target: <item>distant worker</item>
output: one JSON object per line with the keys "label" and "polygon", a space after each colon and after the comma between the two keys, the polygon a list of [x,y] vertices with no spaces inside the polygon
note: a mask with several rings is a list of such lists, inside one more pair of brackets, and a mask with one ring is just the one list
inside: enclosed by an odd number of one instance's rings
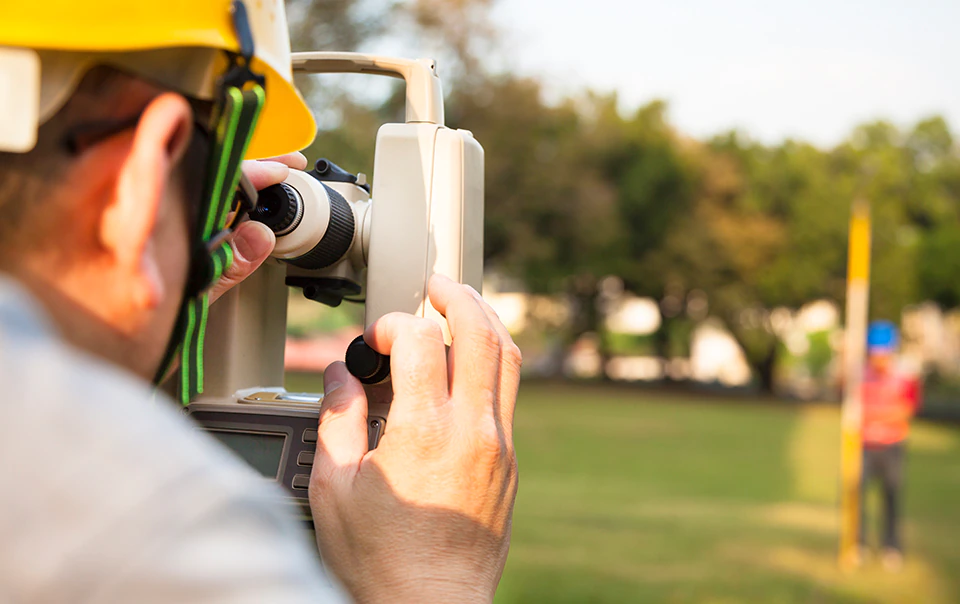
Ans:
{"label": "distant worker", "polygon": [[879,481],[882,491],[882,564],[888,570],[899,570],[903,563],[902,544],[900,530],[900,517],[902,513],[902,497],[904,445],[908,436],[910,420],[919,407],[921,387],[918,378],[903,373],[897,369],[898,335],[897,328],[888,321],[876,321],[869,326],[867,341],[868,360],[863,383],[863,421],[862,428],[863,450],[863,472],[862,476],[860,544],[862,553],[867,552],[867,519],[865,511],[867,494],[873,482]]}

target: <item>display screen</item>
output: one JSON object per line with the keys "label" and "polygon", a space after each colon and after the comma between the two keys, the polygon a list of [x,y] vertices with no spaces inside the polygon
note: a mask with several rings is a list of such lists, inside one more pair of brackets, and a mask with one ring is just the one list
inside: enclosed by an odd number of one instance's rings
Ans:
{"label": "display screen", "polygon": [[247,433],[218,431],[212,429],[211,434],[236,453],[255,469],[266,477],[275,479],[278,475],[284,446],[285,436],[281,434]]}

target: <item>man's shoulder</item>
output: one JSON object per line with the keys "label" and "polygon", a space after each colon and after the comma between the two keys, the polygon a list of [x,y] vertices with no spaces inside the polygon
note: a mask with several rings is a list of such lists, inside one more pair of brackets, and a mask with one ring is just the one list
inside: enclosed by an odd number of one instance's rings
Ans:
{"label": "man's shoulder", "polygon": [[[0,558],[0,593],[40,596],[63,586],[102,589],[121,580],[138,582],[143,567],[170,578],[170,585],[187,584],[192,571],[182,571],[178,565],[195,555],[205,581],[228,575],[239,581],[226,561],[231,546],[254,560],[259,549],[287,565],[276,569],[265,560],[261,566],[294,585],[316,587],[319,575],[292,523],[272,501],[283,494],[244,465],[218,443],[198,430],[174,403],[131,375],[69,347],[52,334],[30,323],[30,317],[11,323],[12,306],[5,305],[0,291],[0,383],[2,387],[0,431],[0,510],[0,534],[5,535]],[[216,552],[210,561],[200,554]]]}
{"label": "man's shoulder", "polygon": [[57,491],[57,485],[72,482],[71,477],[84,476],[89,488],[108,490],[115,501],[147,495],[160,485],[171,484],[199,474],[223,487],[238,487],[255,477],[222,448],[197,430],[172,401],[132,375],[70,347],[51,334],[25,332],[9,337],[8,324],[0,324],[0,382],[3,386],[2,421],[0,425],[0,457],[13,461],[0,476],[0,485],[17,470],[19,479]]}

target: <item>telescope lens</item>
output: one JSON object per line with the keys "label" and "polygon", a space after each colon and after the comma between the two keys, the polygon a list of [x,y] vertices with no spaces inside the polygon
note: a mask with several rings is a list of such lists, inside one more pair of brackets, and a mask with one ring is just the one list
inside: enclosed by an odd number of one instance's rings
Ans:
{"label": "telescope lens", "polygon": [[278,236],[286,235],[296,229],[303,217],[303,202],[298,192],[292,187],[283,182],[266,188],[259,192],[257,206],[250,214],[250,219],[263,223]]}

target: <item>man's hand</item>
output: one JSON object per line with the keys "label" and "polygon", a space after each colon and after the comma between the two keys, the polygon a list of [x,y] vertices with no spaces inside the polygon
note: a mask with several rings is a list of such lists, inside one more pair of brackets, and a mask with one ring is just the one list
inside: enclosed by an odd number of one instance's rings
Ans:
{"label": "man's hand", "polygon": [[446,317],[454,342],[447,352],[439,325],[432,321],[400,313],[387,314],[366,331],[365,340],[380,353],[390,355],[393,395],[387,430],[376,450],[367,451],[367,400],[362,387],[341,362],[330,365],[325,374],[325,395],[320,413],[319,440],[309,493],[320,549],[325,562],[358,602],[491,602],[499,582],[509,546],[512,513],[518,480],[512,433],[521,362],[520,352],[495,313],[473,289],[440,276],[432,278],[428,292],[435,308]]}
{"label": "man's hand", "polygon": [[[229,237],[234,253],[234,261],[218,282],[211,289],[209,293],[211,304],[227,291],[250,275],[263,263],[273,250],[276,241],[273,232],[263,224],[255,221],[248,221],[239,225]],[[300,153],[293,153],[268,160],[244,161],[242,169],[257,191],[284,181],[289,173],[290,168],[302,170],[307,167],[307,159]]]}

